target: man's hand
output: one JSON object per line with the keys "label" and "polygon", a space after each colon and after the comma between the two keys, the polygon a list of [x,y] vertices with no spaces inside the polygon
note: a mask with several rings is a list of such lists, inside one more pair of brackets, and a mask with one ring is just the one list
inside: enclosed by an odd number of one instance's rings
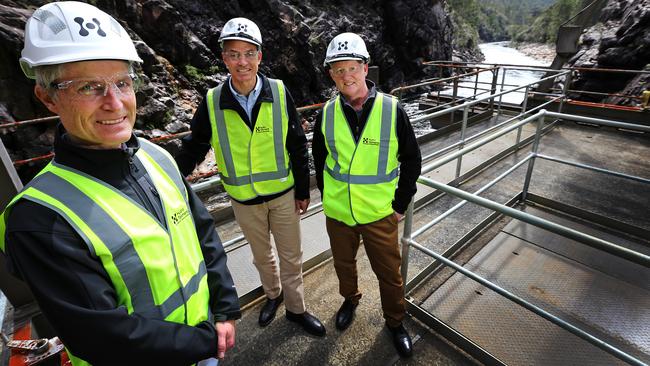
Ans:
{"label": "man's hand", "polygon": [[306,212],[309,205],[310,199],[300,200],[295,199],[295,209],[296,213],[300,214],[304,214]]}
{"label": "man's hand", "polygon": [[398,222],[404,217],[404,215],[399,213],[395,211],[394,212],[393,214]]}
{"label": "man's hand", "polygon": [[223,322],[216,322],[215,326],[217,331],[218,341],[218,346],[217,355],[218,359],[223,359],[225,356],[225,352],[229,350],[234,347],[235,341],[235,320],[228,320]]}

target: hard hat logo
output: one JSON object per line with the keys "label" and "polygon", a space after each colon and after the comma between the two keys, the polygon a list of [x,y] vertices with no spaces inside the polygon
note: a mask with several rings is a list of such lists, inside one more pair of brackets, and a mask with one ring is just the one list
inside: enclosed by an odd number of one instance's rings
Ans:
{"label": "hard hat logo", "polygon": [[89,4],[75,1],[61,1],[46,4],[36,10],[28,20],[25,27],[25,42],[21,55],[20,64],[23,71],[28,78],[35,78],[35,67],[46,65],[51,65],[90,60],[120,60],[136,62],[142,62],[132,41],[125,29],[111,16],[94,6]]}
{"label": "hard hat logo", "polygon": [[359,60],[365,63],[368,63],[370,57],[363,39],[357,34],[347,32],[349,33],[342,33],[333,38],[330,42],[327,48],[326,55],[323,65],[327,66],[331,63],[338,61],[349,60]]}
{"label": "hard hat logo", "polygon": [[227,21],[223,28],[219,38],[219,42],[223,42],[229,40],[240,40],[254,44],[260,48],[262,44],[262,40],[261,33],[257,25],[249,19],[239,17],[241,18],[234,18]]}
{"label": "hard hat logo", "polygon": [[[94,24],[89,22],[85,24],[85,27],[92,30],[93,29],[97,26],[98,27],[97,34],[102,37],[106,37],[107,34],[102,30],[100,25],[100,21],[95,18],[91,19],[93,20]],[[80,35],[84,37],[89,36],[90,32],[84,28],[84,19],[81,17],[76,17],[75,16],[74,21],[79,24],[80,27],[79,34]]]}

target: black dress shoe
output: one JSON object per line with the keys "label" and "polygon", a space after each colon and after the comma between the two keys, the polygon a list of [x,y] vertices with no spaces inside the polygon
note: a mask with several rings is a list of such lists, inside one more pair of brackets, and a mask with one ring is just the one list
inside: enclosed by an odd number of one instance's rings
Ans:
{"label": "black dress shoe", "polygon": [[409,335],[401,323],[400,325],[394,328],[386,325],[392,336],[393,343],[400,356],[407,358],[412,355],[412,344],[411,339]]}
{"label": "black dress shoe", "polygon": [[346,299],[341,306],[336,315],[336,328],[340,330],[344,330],[348,328],[354,318],[355,310],[358,304],[354,304],[350,299]]}
{"label": "black dress shoe", "polygon": [[262,308],[260,312],[259,318],[258,322],[260,326],[264,327],[271,323],[271,321],[275,318],[276,312],[279,306],[283,301],[283,295],[281,292],[280,295],[274,299],[267,298],[266,302]]}
{"label": "black dress shoe", "polygon": [[313,335],[318,336],[323,336],[326,334],[326,330],[322,323],[316,317],[305,311],[304,313],[300,314],[293,313],[289,311],[286,311],[286,318],[289,320],[300,324],[304,330]]}

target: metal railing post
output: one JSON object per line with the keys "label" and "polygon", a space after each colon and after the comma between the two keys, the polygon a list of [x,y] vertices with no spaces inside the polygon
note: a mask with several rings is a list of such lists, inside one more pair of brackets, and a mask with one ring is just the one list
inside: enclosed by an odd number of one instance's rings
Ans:
{"label": "metal railing post", "polygon": [[[459,150],[463,149],[465,144],[466,133],[468,118],[469,106],[465,106],[463,110],[463,116],[460,139]],[[460,177],[462,165],[462,154],[458,158],[457,162],[455,178],[456,180]]]}
{"label": "metal railing post", "polygon": [[[523,102],[522,104],[521,115],[525,115],[525,114],[527,107],[528,100],[529,94],[529,87],[528,85],[525,89],[525,93]],[[520,143],[523,126],[520,126],[517,131],[516,143],[517,147]]]}
{"label": "metal railing post", "polygon": [[[492,79],[491,86],[490,94],[496,94],[497,84],[498,80],[498,76],[500,68],[497,68],[492,70],[493,75]],[[494,107],[494,100],[492,97],[489,102],[489,107],[490,111],[493,111]]]}
{"label": "metal railing post", "polygon": [[[503,71],[501,83],[500,88],[500,92],[503,92],[504,88],[505,80],[508,69],[504,68]],[[500,95],[499,98],[498,108],[497,117],[497,121],[501,115],[502,95]]]}
{"label": "metal railing post", "polygon": [[522,193],[521,201],[524,202],[526,200],[530,183],[539,146],[539,142],[541,138],[541,133],[546,113],[546,110],[542,110],[536,115],[538,116],[537,125],[535,136],[532,148],[532,157],[529,162]]}
{"label": "metal railing post", "polygon": [[406,296],[406,292],[408,275],[408,266],[409,256],[410,242],[412,239],[413,211],[414,199],[413,197],[407,209],[404,221],[401,244],[401,255],[402,259],[401,268],[401,273],[404,291],[404,296]]}
{"label": "metal railing post", "polygon": [[[475,80],[474,87],[473,95],[474,99],[476,99],[478,84],[479,75],[478,72],[475,76]],[[474,114],[475,110],[475,106],[477,105],[473,105],[472,107],[472,111]]]}
{"label": "metal railing post", "polygon": [[[455,104],[457,98],[458,88],[458,78],[455,78],[453,81],[453,86],[452,101],[452,105],[456,105]],[[450,124],[453,124],[455,120],[455,111],[452,111],[450,115]]]}
{"label": "metal railing post", "polygon": [[0,141],[0,164],[2,165],[0,168],[0,190],[0,211],[4,209],[9,202],[13,199],[16,194],[22,190],[23,185],[17,173],[10,157],[1,140]]}
{"label": "metal railing post", "polygon": [[562,98],[560,99],[560,103],[558,109],[558,113],[562,113],[563,111],[563,107],[564,103],[567,98],[567,93],[569,89],[572,82],[573,76],[573,71],[571,71],[565,76],[565,80],[563,84],[562,93]]}

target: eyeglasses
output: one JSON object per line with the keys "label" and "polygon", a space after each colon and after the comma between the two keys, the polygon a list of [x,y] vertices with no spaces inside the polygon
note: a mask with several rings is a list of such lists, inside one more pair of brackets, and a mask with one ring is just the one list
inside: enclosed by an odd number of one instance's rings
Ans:
{"label": "eyeglasses", "polygon": [[90,78],[82,79],[74,79],[51,83],[50,87],[56,90],[68,90],[73,98],[77,100],[93,100],[99,97],[103,97],[107,95],[109,87],[112,87],[114,92],[118,95],[127,95],[134,94],[138,89],[140,85],[140,80],[135,73],[128,73],[115,76],[111,78],[102,78],[94,79]]}
{"label": "eyeglasses", "polygon": [[242,54],[240,52],[232,51],[228,51],[223,53],[226,58],[232,61],[237,61],[243,56],[246,60],[251,61],[257,58],[260,51],[256,50],[250,50],[248,51],[247,51]]}
{"label": "eyeglasses", "polygon": [[346,68],[342,67],[333,69],[332,70],[335,76],[340,77],[346,74],[355,74],[361,70],[363,66],[359,65],[354,65],[356,66],[351,66]]}

